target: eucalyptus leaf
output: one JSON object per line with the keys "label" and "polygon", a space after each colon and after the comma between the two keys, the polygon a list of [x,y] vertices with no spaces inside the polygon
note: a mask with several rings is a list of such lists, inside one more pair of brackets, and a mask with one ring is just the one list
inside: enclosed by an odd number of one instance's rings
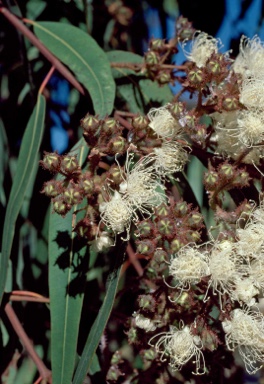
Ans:
{"label": "eucalyptus leaf", "polygon": [[112,75],[110,66],[105,53],[91,36],[76,27],[60,22],[33,22],[34,30],[37,36],[52,53],[60,60],[70,68],[76,77],[85,87],[88,91],[92,99],[95,112],[102,117],[112,112],[115,95],[115,83]]}
{"label": "eucalyptus leaf", "polygon": [[39,93],[36,105],[27,125],[22,141],[18,159],[16,173],[13,182],[10,195],[7,206],[4,224],[2,248],[2,252],[0,260],[0,301],[2,300],[7,274],[8,262],[11,251],[15,228],[15,224],[22,205],[24,200],[24,197],[31,179],[34,168],[34,164],[37,163],[39,149],[42,138],[44,127],[45,105],[45,98]]}

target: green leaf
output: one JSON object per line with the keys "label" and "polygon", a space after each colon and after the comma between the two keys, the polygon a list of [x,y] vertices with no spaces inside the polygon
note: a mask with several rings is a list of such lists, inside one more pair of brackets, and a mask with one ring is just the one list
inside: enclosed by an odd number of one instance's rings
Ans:
{"label": "green leaf", "polygon": [[6,198],[3,184],[4,182],[4,178],[5,172],[7,168],[9,157],[8,152],[8,142],[5,130],[4,125],[1,119],[0,120],[0,168],[1,166],[0,173],[0,201],[4,207],[6,203]]}
{"label": "green leaf", "polygon": [[7,274],[8,262],[11,251],[15,228],[15,224],[22,205],[23,201],[34,167],[34,165],[37,161],[39,148],[42,138],[44,127],[45,105],[45,98],[39,94],[36,105],[27,125],[22,141],[18,160],[16,173],[13,182],[5,216],[2,246],[2,252],[0,260],[0,301],[2,300]]}
{"label": "green leaf", "polygon": [[101,337],[111,312],[114,302],[120,275],[121,269],[121,265],[110,275],[108,288],[104,300],[97,317],[93,325],[89,334],[83,351],[74,376],[73,384],[82,384],[85,377],[89,369],[92,370],[94,369],[94,363],[93,359]]}
{"label": "green leaf", "polygon": [[83,31],[73,26],[64,23],[48,22],[33,22],[34,30],[37,36],[54,55],[71,69],[77,78],[86,88],[90,94],[93,102],[95,112],[102,117],[112,112],[115,95],[115,83],[112,75],[110,66],[105,53],[99,46],[93,38]]}
{"label": "green leaf", "polygon": [[[53,384],[71,384],[74,368],[80,319],[88,264],[87,242],[79,238],[73,233],[72,229],[75,225],[81,212],[76,215],[73,213],[81,207],[76,205],[64,218],[55,213],[50,213],[49,240],[49,278],[50,300],[51,322],[51,356]],[[86,158],[88,153],[88,148],[82,138],[70,153],[78,154],[79,162],[81,165]]]}

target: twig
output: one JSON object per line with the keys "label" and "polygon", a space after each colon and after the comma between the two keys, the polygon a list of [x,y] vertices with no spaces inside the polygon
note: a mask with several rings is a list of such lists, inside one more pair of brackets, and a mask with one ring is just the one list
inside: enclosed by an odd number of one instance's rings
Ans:
{"label": "twig", "polygon": [[22,343],[24,347],[27,351],[29,355],[32,359],[36,365],[40,375],[42,379],[47,379],[51,384],[51,372],[45,365],[36,352],[31,342],[23,328],[20,322],[13,309],[9,303],[7,303],[5,307],[5,312],[10,322]]}
{"label": "twig", "polygon": [[[4,7],[0,7],[0,11],[9,21],[12,25],[16,28],[26,37],[27,37],[30,42],[39,49],[39,50],[64,77],[82,94],[84,94],[84,91],[82,87],[79,83],[66,67],[51,53],[23,23],[14,15],[10,11]],[[25,19],[23,20],[32,24],[32,20]]]}
{"label": "twig", "polygon": [[44,90],[48,82],[52,76],[55,70],[55,66],[52,66],[50,70],[44,79],[40,87],[38,92],[39,94],[43,93]]}
{"label": "twig", "polygon": [[127,248],[127,250],[126,250],[130,261],[133,266],[137,272],[139,276],[142,276],[144,271],[136,256],[136,255],[130,243],[128,243]]}

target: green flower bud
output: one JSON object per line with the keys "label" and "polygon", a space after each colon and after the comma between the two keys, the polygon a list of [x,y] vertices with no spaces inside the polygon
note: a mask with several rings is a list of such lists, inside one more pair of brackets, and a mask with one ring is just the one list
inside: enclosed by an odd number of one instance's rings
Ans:
{"label": "green flower bud", "polygon": [[154,51],[160,52],[164,51],[165,46],[165,42],[161,39],[154,39],[150,41],[150,49]]}
{"label": "green flower bud", "polygon": [[68,187],[65,191],[63,195],[63,200],[68,204],[72,206],[79,203],[82,199],[82,197],[80,193],[80,191],[73,187]]}
{"label": "green flower bud", "polygon": [[160,234],[163,235],[168,236],[172,236],[174,232],[174,225],[172,220],[167,217],[165,217],[161,219],[157,222],[157,228]]}
{"label": "green flower bud", "polygon": [[53,201],[53,208],[56,213],[62,216],[65,216],[67,212],[72,208],[61,199],[60,198],[58,199]]}
{"label": "green flower bud", "polygon": [[137,130],[143,130],[147,128],[149,123],[149,121],[147,117],[145,116],[137,116],[132,119],[132,126]]}
{"label": "green flower bud", "polygon": [[44,157],[42,161],[40,161],[40,164],[43,168],[48,170],[53,173],[58,172],[59,172],[60,168],[61,161],[61,157],[58,153],[54,152],[55,153],[49,153],[45,152],[44,155]]}
{"label": "green flower bud", "polygon": [[66,174],[68,175],[76,172],[80,170],[80,169],[76,156],[73,156],[67,155],[62,159],[61,164],[61,171]]}
{"label": "green flower bud", "polygon": [[154,251],[154,245],[152,241],[148,240],[143,240],[145,241],[139,241],[137,244],[137,253],[144,255],[149,255],[153,253]]}
{"label": "green flower bud", "polygon": [[145,62],[148,67],[151,67],[157,65],[159,61],[159,57],[156,52],[152,51],[148,51],[150,52],[145,53]]}
{"label": "green flower bud", "polygon": [[177,202],[174,208],[174,214],[178,217],[183,217],[187,214],[188,210],[188,204],[184,201],[179,201],[181,202]]}
{"label": "green flower bud", "polygon": [[100,120],[94,116],[93,116],[88,113],[82,120],[81,118],[80,124],[82,128],[83,128],[85,132],[90,133],[95,133],[100,125]]}
{"label": "green flower bud", "polygon": [[197,85],[201,84],[204,81],[203,76],[203,72],[199,69],[195,69],[197,70],[193,70],[188,73],[188,78],[189,82],[193,85]]}

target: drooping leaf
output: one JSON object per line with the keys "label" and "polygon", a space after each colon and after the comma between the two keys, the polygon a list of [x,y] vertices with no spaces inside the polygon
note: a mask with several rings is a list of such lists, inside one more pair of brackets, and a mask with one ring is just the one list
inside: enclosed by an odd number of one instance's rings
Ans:
{"label": "drooping leaf", "polygon": [[[72,230],[76,223],[79,214],[75,215],[74,211],[78,210],[81,206],[75,206],[64,218],[55,213],[50,213],[49,232],[49,278],[50,300],[51,322],[51,356],[53,384],[69,384],[72,382],[75,360],[79,326],[88,262],[88,249],[87,242],[77,237]],[[79,163],[82,164],[86,158],[88,153],[88,149],[82,138],[71,152],[78,155]]]}
{"label": "drooping leaf", "polygon": [[38,154],[44,128],[45,104],[45,98],[39,93],[36,105],[27,125],[22,141],[17,164],[17,168],[7,206],[4,224],[2,247],[2,252],[0,260],[0,301],[2,300],[7,274],[8,262],[11,251],[16,221],[23,202],[24,197],[31,177],[33,170],[33,165],[37,162]]}
{"label": "drooping leaf", "polygon": [[[101,337],[111,312],[114,302],[119,280],[121,269],[121,265],[119,265],[115,271],[113,271],[109,277],[109,282],[104,300],[96,319],[91,329],[87,339],[79,362],[73,379],[73,384],[82,384],[86,374],[90,370],[94,370],[94,363],[93,359]],[[122,245],[120,251],[120,255],[122,258]]]}
{"label": "drooping leaf", "polygon": [[91,36],[79,29],[68,24],[53,22],[33,22],[34,30],[37,36],[52,53],[60,60],[70,68],[76,77],[87,89],[92,99],[95,112],[102,117],[112,112],[115,95],[115,83],[112,75],[110,66],[105,53]]}
{"label": "drooping leaf", "polygon": [[9,157],[8,154],[8,142],[3,122],[0,120],[0,171],[0,201],[4,207],[6,203],[6,198],[3,184],[4,180],[4,177],[8,162]]}

